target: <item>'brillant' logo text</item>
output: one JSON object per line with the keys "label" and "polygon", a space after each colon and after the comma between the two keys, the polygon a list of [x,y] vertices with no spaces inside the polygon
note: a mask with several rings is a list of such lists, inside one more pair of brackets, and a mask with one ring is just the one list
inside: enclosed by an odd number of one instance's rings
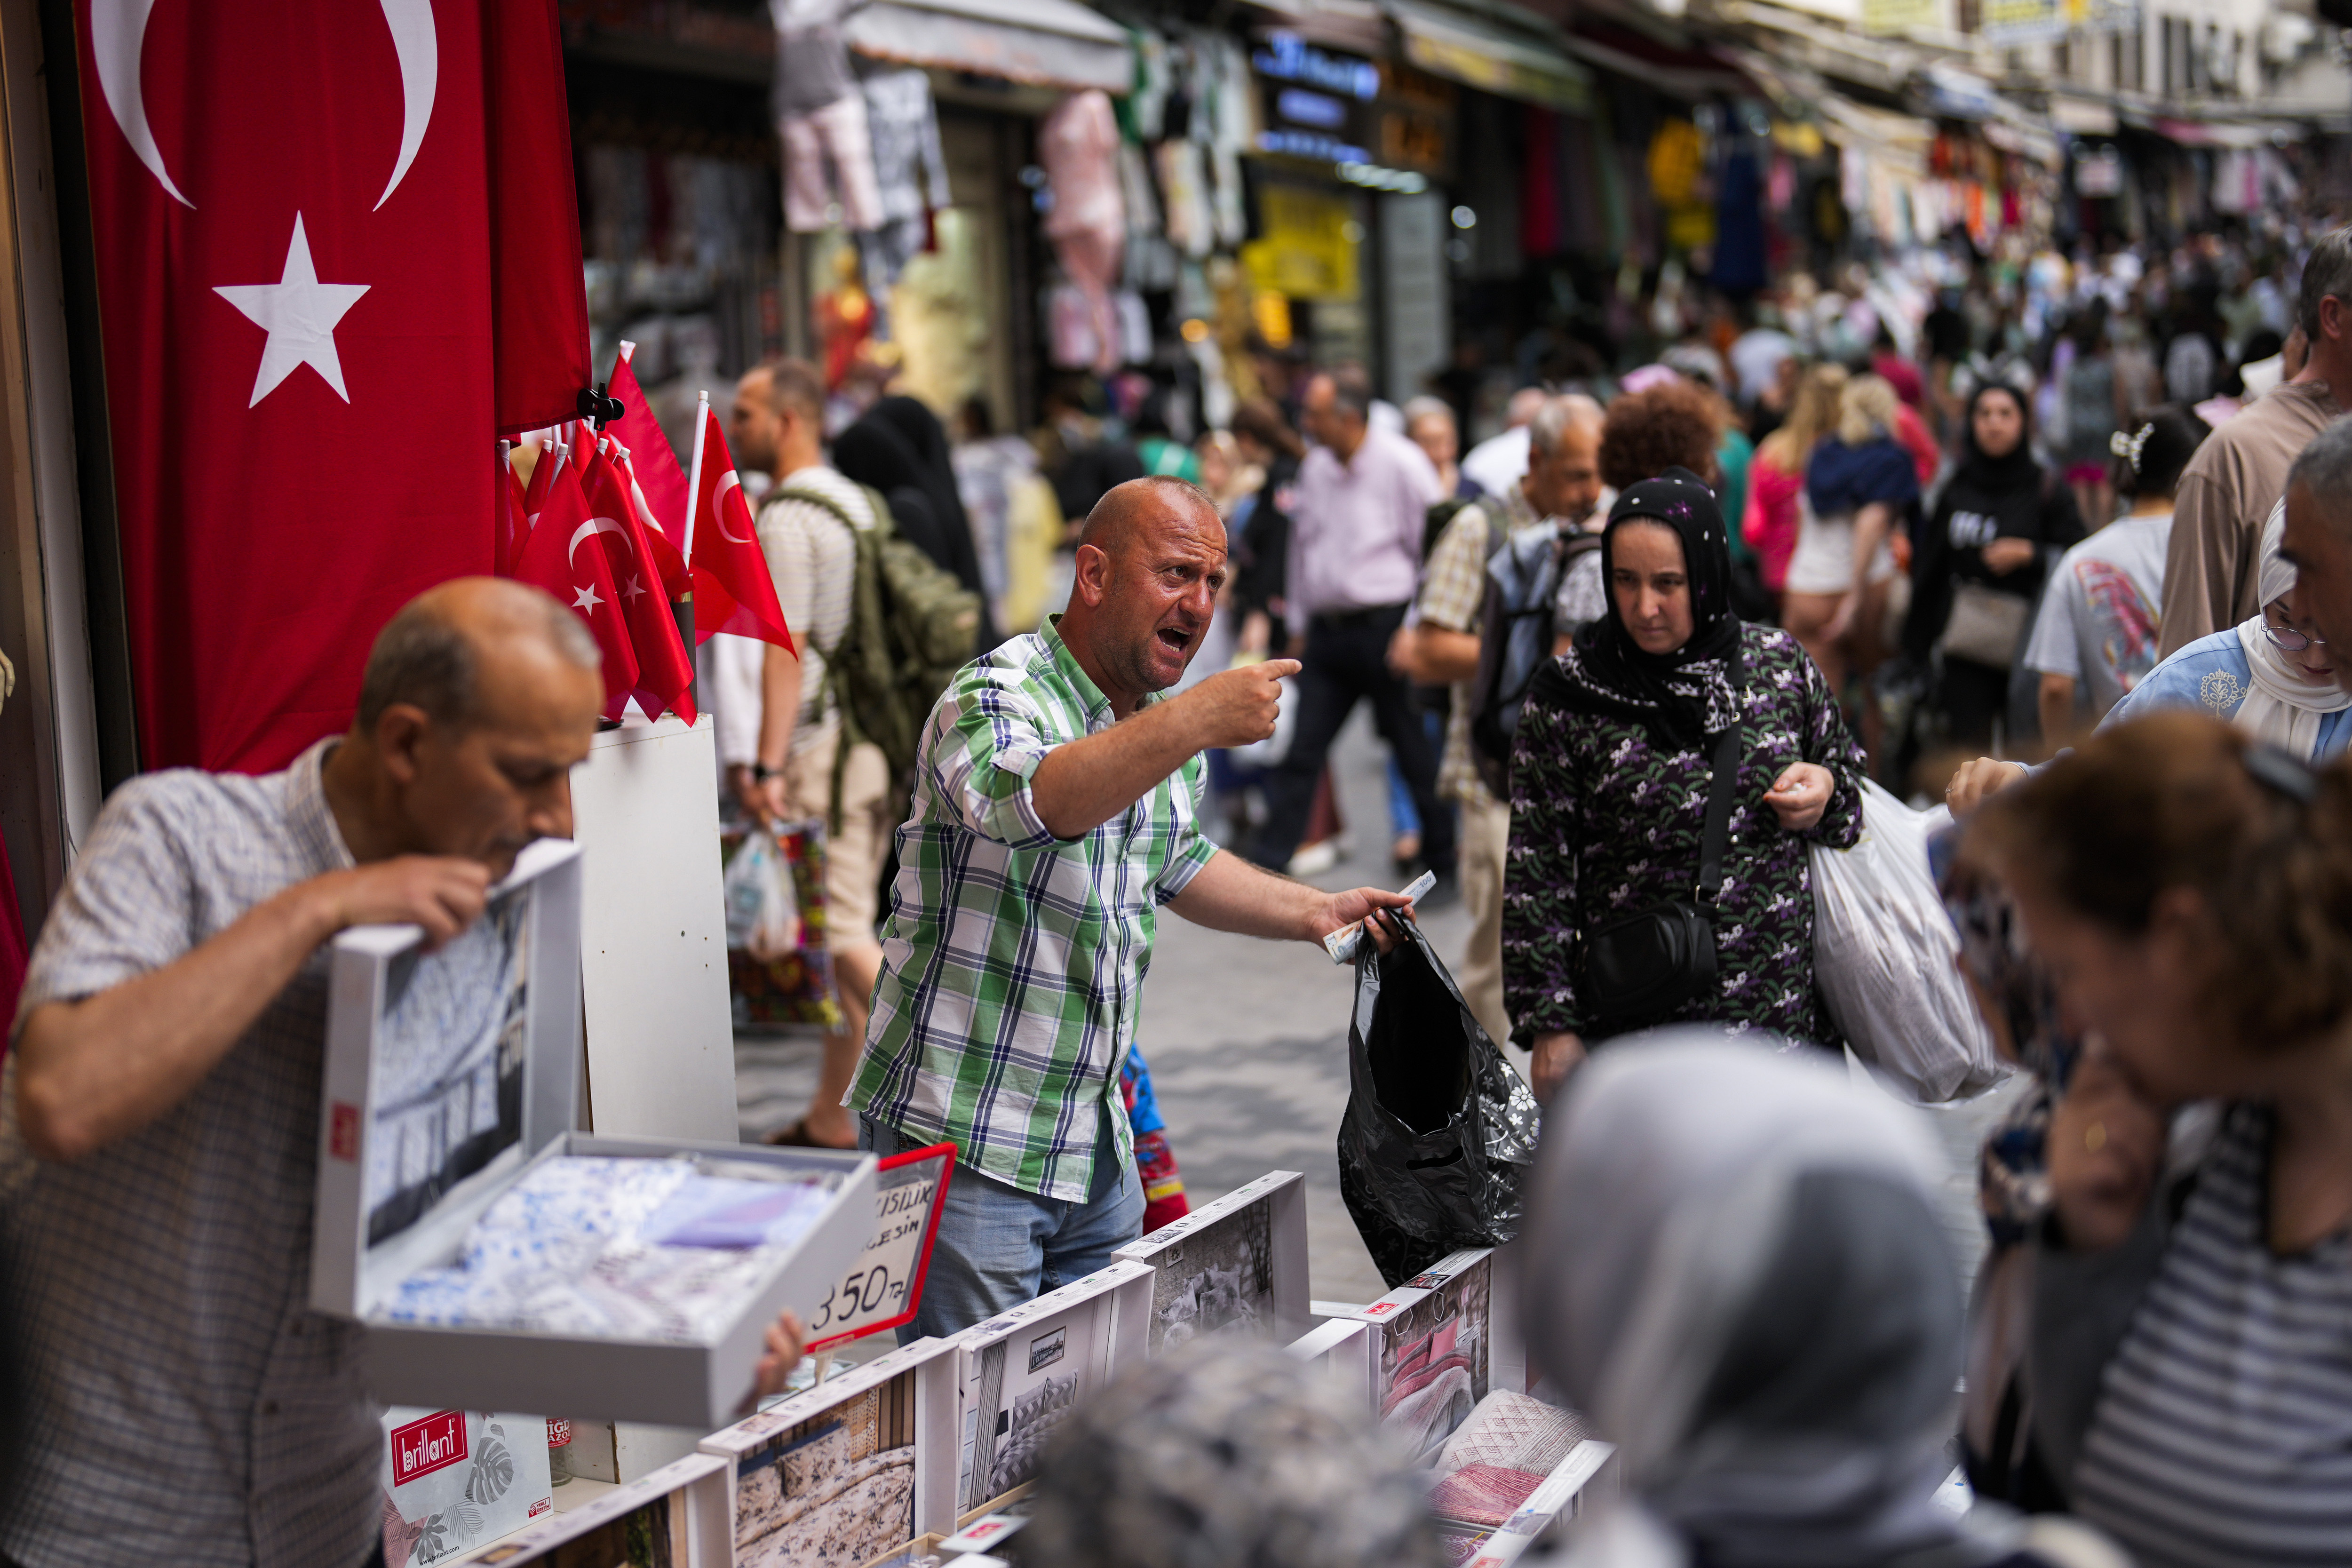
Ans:
{"label": "'brillant' logo text", "polygon": [[395,1486],[465,1460],[468,1456],[464,1412],[447,1410],[397,1427],[390,1434]]}

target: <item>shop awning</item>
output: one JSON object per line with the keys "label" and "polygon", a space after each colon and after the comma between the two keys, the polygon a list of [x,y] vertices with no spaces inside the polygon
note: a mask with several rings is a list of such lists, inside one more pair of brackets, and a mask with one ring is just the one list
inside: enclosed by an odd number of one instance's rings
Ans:
{"label": "shop awning", "polygon": [[1099,89],[1115,93],[1129,91],[1134,79],[1129,36],[1119,26],[1073,0],[878,0],[848,16],[842,27],[848,47],[863,55],[910,64],[965,71],[1021,83],[1070,89]]}
{"label": "shop awning", "polygon": [[1692,101],[1706,101],[1723,95],[1740,96],[1754,94],[1756,86],[1738,65],[1706,48],[1671,47],[1630,32],[1612,29],[1605,37],[1588,27],[1568,36],[1567,46],[1580,59],[1671,96]]}
{"label": "shop awning", "polygon": [[2053,92],[2049,100],[2050,121],[2056,130],[2076,136],[2108,137],[2116,134],[2117,121],[2114,106],[2106,101]]}
{"label": "shop awning", "polygon": [[1432,73],[1500,96],[1580,113],[1591,110],[1591,75],[1547,36],[1548,26],[1531,14],[1524,30],[1497,20],[1416,0],[1385,0],[1384,8],[1400,31],[1408,61]]}

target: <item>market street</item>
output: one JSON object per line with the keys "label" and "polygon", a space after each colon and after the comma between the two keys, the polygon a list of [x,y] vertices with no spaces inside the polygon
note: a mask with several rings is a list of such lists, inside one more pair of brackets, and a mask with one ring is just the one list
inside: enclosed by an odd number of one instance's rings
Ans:
{"label": "market street", "polygon": [[[1361,1303],[1376,1300],[1385,1289],[1339,1196],[1335,1137],[1348,1097],[1347,1027],[1353,974],[1302,946],[1281,947],[1201,929],[1178,918],[1163,918],[1145,998],[1140,1037],[1190,1198],[1196,1207],[1274,1168],[1301,1171],[1308,1185],[1308,1238],[1313,1294],[1319,1300]],[[1387,832],[1384,775],[1368,713],[1359,712],[1333,752],[1352,855],[1314,881],[1328,889],[1389,880],[1382,850]],[[789,1123],[799,1115],[816,1081],[817,1039],[811,1034],[737,1037],[739,1110],[747,1141]],[[2018,1092],[2006,1084],[1971,1102],[1924,1111],[1948,1159],[1939,1209],[1969,1279],[1985,1243],[1976,1203],[1975,1148]],[[1441,956],[1459,954],[1468,916],[1458,904],[1423,921]]]}

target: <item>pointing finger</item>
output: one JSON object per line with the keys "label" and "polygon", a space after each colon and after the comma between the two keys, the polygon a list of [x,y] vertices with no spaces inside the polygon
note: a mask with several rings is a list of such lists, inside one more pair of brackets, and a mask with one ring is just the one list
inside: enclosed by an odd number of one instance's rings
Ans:
{"label": "pointing finger", "polygon": [[1255,667],[1272,679],[1278,679],[1297,674],[1302,668],[1301,662],[1295,659],[1280,658],[1262,661]]}

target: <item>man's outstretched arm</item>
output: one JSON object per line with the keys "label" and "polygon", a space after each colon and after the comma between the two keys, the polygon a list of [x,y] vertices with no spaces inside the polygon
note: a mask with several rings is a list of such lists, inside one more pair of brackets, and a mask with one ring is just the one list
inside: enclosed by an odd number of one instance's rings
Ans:
{"label": "man's outstretched arm", "polygon": [[[1412,910],[1401,894],[1369,887],[1332,893],[1267,872],[1228,851],[1220,851],[1199,870],[1167,907],[1189,921],[1210,929],[1276,940],[1321,941],[1325,936],[1364,920],[1379,909]],[[1377,921],[1369,928],[1381,951],[1387,952],[1393,939]]]}

